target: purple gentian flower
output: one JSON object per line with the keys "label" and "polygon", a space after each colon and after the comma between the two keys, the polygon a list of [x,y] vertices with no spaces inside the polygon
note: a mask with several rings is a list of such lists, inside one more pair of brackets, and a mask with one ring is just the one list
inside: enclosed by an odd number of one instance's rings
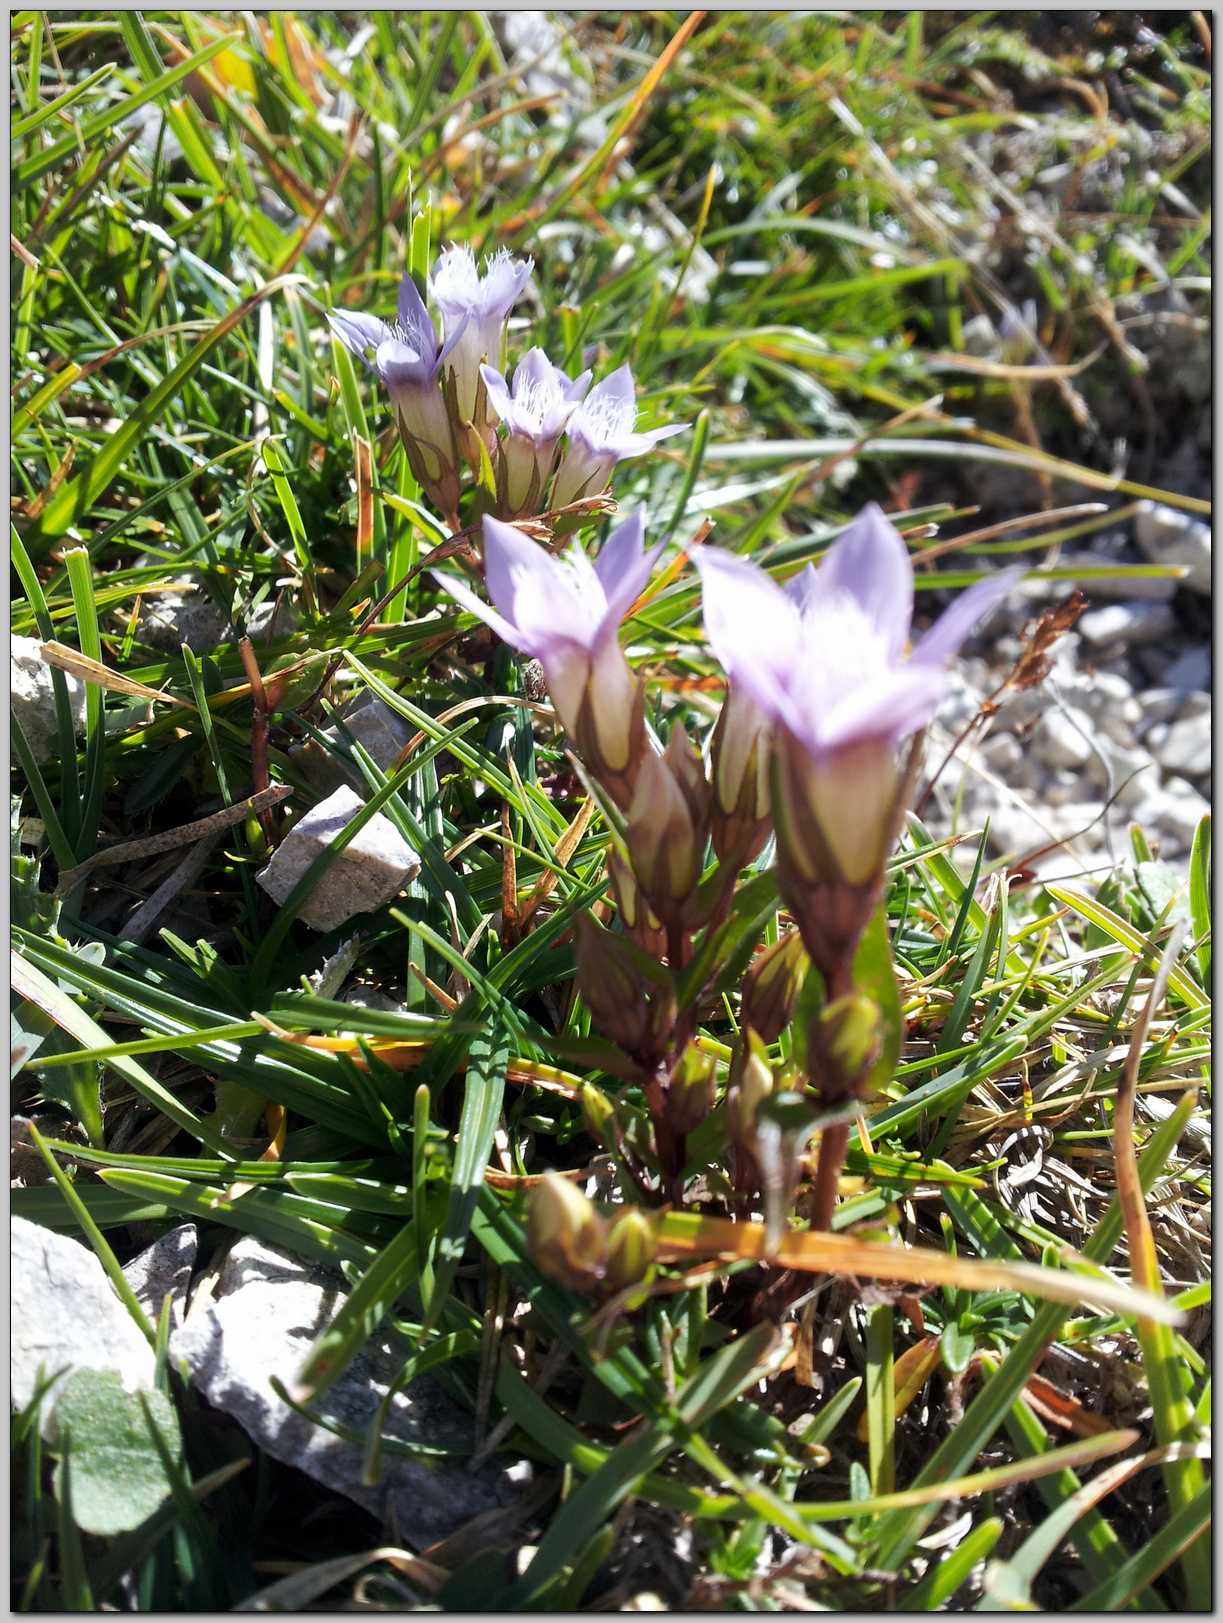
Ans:
{"label": "purple gentian flower", "polygon": [[598,495],[607,487],[613,469],[619,461],[645,453],[661,440],[684,430],[686,423],[644,431],[636,431],[636,390],[630,367],[625,363],[595,387],[573,413],[566,428],[567,446],[557,474],[552,497],[553,506],[560,508],[582,498]]}
{"label": "purple gentian flower", "polygon": [[438,583],[514,648],[540,661],[558,716],[591,767],[608,781],[632,778],[638,732],[642,730],[640,689],[620,649],[617,634],[620,622],[642,590],[663,547],[643,550],[643,519],[637,512],[611,534],[593,565],[576,543],[558,558],[508,524],[491,517],[484,518],[485,577],[492,608],[459,579],[435,572]]}
{"label": "purple gentian flower", "polygon": [[438,258],[430,280],[430,295],[442,313],[447,339],[454,331],[458,337],[449,360],[454,376],[460,421],[471,421],[483,438],[493,426],[483,410],[477,415],[481,361],[500,366],[502,334],[510,309],[521,295],[531,275],[534,262],[515,260],[507,250],[498,250],[487,262],[482,276],[470,248],[455,245],[444,251]]}
{"label": "purple gentian flower", "polygon": [[508,432],[500,444],[499,494],[504,515],[508,517],[540,510],[541,497],[551,473],[559,440],[573,410],[585,393],[592,373],[588,369],[573,381],[551,363],[539,347],[530,349],[517,364],[511,388],[498,370],[486,364],[480,368],[490,406]]}
{"label": "purple gentian flower", "polygon": [[[838,883],[873,900],[903,806],[898,744],[931,720],[947,688],[947,665],[977,621],[1013,587],[1023,570],[1005,571],[963,593],[906,657],[914,599],[912,566],[903,540],[874,503],[856,518],[817,567],[809,566],[782,590],[757,566],[723,551],[703,547],[694,555],[702,576],[706,633],[735,690],[745,692],[773,726],[785,804],[773,803],[779,850],[792,904],[795,890]],[[794,906],[801,927],[803,908]]]}
{"label": "purple gentian flower", "polygon": [[464,333],[457,325],[440,345],[435,328],[411,276],[405,275],[399,288],[397,318],[393,325],[373,316],[343,311],[327,313],[332,331],[351,353],[365,361],[386,385],[392,401],[400,434],[416,477],[445,512],[452,513],[458,502],[459,482],[453,436],[438,381],[439,371]]}

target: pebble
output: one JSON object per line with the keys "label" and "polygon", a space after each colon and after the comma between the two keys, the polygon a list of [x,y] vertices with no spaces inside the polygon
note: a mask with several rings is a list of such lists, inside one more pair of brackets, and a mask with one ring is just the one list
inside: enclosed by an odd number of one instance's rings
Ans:
{"label": "pebble", "polygon": [[1078,621],[1078,628],[1084,640],[1093,649],[1106,649],[1120,645],[1127,646],[1150,642],[1170,635],[1175,624],[1171,605],[1152,603],[1118,603],[1088,612]]}
{"label": "pebble", "polygon": [[82,1368],[116,1372],[128,1392],[153,1389],[156,1366],[152,1347],[117,1296],[94,1253],[80,1241],[15,1215],[10,1222],[10,1388],[12,1409],[23,1409],[32,1401],[42,1374],[57,1375],[52,1394],[65,1373]]}
{"label": "pebble", "polygon": [[[410,1381],[391,1401],[383,1434],[403,1445],[454,1450],[454,1457],[418,1458],[384,1449],[379,1482],[370,1486],[363,1481],[363,1443],[346,1441],[299,1415],[277,1396],[270,1383],[275,1376],[291,1390],[311,1346],[345,1301],[347,1289],[341,1274],[271,1247],[253,1237],[241,1237],[230,1251],[210,1297],[194,1302],[184,1324],[171,1335],[170,1357],[186,1361],[192,1383],[211,1406],[236,1420],[263,1450],[395,1525],[401,1537],[417,1549],[450,1534],[477,1515],[512,1503],[522,1491],[501,1455],[471,1469],[476,1420],[427,1375]],[[403,1364],[405,1348],[377,1329],[360,1353],[316,1405],[325,1417],[361,1439]]]}
{"label": "pebble", "polygon": [[[320,879],[297,916],[316,931],[331,931],[357,915],[366,913],[392,900],[420,867],[420,861],[388,819],[377,813],[356,835]],[[315,806],[290,830],[266,867],[255,876],[262,889],[282,904],[317,857],[330,846],[364,804],[346,785]]]}
{"label": "pebble", "polygon": [[1201,818],[1210,811],[1209,803],[1184,779],[1173,777],[1160,790],[1147,796],[1134,810],[1133,819],[1146,831],[1152,830],[1171,839],[1182,853],[1189,850]]}
{"label": "pebble", "polygon": [[1209,525],[1187,513],[1146,499],[1139,503],[1134,514],[1135,539],[1143,552],[1153,563],[1183,565],[1188,571],[1179,584],[1201,595],[1210,595],[1212,582],[1212,533]]}
{"label": "pebble", "polygon": [[1092,759],[1091,737],[1094,723],[1083,711],[1070,706],[1063,708],[1050,708],[1045,711],[1033,736],[1033,746],[1047,763],[1056,768],[1082,768]]}
{"label": "pebble", "polygon": [[195,653],[210,653],[233,635],[228,615],[198,587],[150,594],[144,598],[139,623],[139,637],[150,646],[168,653],[175,652],[184,644]]}
{"label": "pebble", "polygon": [[[414,729],[384,702],[371,694],[365,694],[339,713],[343,724],[384,773],[389,774],[401,752],[414,734]],[[321,734],[333,748],[333,754],[313,740],[290,751],[291,758],[298,762],[309,781],[325,794],[347,783],[364,796],[367,792],[367,783],[356,764],[349,765],[349,746],[339,727],[333,724]]]}
{"label": "pebble", "polygon": [[[13,635],[10,639],[10,703],[36,761],[42,763],[51,760],[58,752],[58,725],[51,668],[43,657],[39,639]],[[79,736],[85,727],[86,688],[82,680],[63,672],[74,729]]]}
{"label": "pebble", "polygon": [[1212,738],[1212,717],[1207,714],[1184,716],[1171,725],[1155,752],[1160,765],[1166,771],[1190,778],[1209,777],[1211,770]]}

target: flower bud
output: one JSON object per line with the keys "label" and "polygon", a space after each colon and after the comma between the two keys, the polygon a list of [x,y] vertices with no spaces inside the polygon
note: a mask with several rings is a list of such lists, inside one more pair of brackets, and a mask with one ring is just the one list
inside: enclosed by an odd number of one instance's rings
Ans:
{"label": "flower bud", "polygon": [[703,845],[707,834],[711,796],[703,762],[682,722],[677,720],[672,727],[664,754],[664,760],[683,796],[688,807],[699,844]]}
{"label": "flower bud", "polygon": [[727,1120],[731,1136],[736,1145],[751,1146],[754,1142],[756,1121],[760,1106],[772,1094],[775,1084],[774,1073],[765,1053],[764,1044],[754,1032],[748,1030],[738,1045],[732,1062],[731,1081],[727,1096]]}
{"label": "flower bud", "polygon": [[749,968],[743,984],[741,1012],[742,1024],[757,1033],[766,1045],[775,1042],[792,1018],[809,966],[809,960],[798,931],[791,930],[757,956]]}
{"label": "flower bud", "polygon": [[881,1033],[881,1013],[875,1002],[857,991],[843,995],[827,1004],[813,1022],[809,1037],[809,1055],[813,1084],[823,1105],[831,1105],[862,1097],[868,1082],[870,1070],[879,1052]]}
{"label": "flower bud", "polygon": [[666,1118],[678,1137],[683,1138],[697,1129],[707,1118],[713,1109],[716,1095],[715,1080],[716,1062],[714,1056],[703,1052],[690,1042],[671,1078],[666,1095]]}
{"label": "flower bud", "polygon": [[664,1051],[675,1021],[676,1007],[672,976],[632,941],[597,924],[588,914],[579,914],[576,923],[578,988],[597,1026],[609,1038],[647,1069],[652,1069]]}
{"label": "flower bud", "polygon": [[588,1289],[602,1277],[607,1255],[606,1225],[586,1196],[571,1181],[550,1172],[540,1183],[532,1187],[529,1200],[527,1234],[529,1252],[537,1267],[549,1277],[574,1289]]}
{"label": "flower bud", "polygon": [[629,808],[626,839],[633,870],[646,897],[664,924],[677,919],[700,880],[701,858],[697,834],[689,804],[666,759],[647,751],[642,759],[633,798]]}
{"label": "flower bud", "polygon": [[607,1239],[607,1257],[604,1279],[605,1288],[617,1291],[645,1282],[651,1273],[657,1242],[654,1225],[640,1208],[628,1207],[612,1224]]}
{"label": "flower bud", "polygon": [[587,1131],[607,1149],[611,1149],[614,1144],[614,1107],[604,1094],[589,1083],[584,1083],[581,1089],[580,1099],[584,1121]]}
{"label": "flower bud", "polygon": [[650,908],[630,867],[613,846],[609,851],[607,861],[608,877],[621,921],[626,931],[642,949],[656,959],[661,958],[666,952],[666,934],[660,921]]}
{"label": "flower bud", "polygon": [[732,862],[737,869],[749,862],[761,851],[769,833],[769,767],[770,741],[768,720],[744,689],[732,681],[710,745],[713,783],[711,828],[714,850],[720,862]]}

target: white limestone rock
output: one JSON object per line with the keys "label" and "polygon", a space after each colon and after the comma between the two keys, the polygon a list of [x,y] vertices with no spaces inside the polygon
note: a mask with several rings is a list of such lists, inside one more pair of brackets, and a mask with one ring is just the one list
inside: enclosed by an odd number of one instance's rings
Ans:
{"label": "white limestone rock", "polygon": [[1033,744],[1043,760],[1055,768],[1075,769],[1085,767],[1092,757],[1091,737],[1093,730],[1091,719],[1083,712],[1072,707],[1051,707],[1044,712],[1033,738]]}
{"label": "white limestone rock", "polygon": [[[36,761],[42,763],[51,760],[58,753],[58,725],[51,668],[43,657],[39,639],[12,634],[10,638],[10,693],[11,705]],[[62,673],[66,684],[73,724],[77,734],[82,733],[85,725],[86,685],[69,673]]]}
{"label": "white limestone rock", "polygon": [[32,1399],[43,1375],[57,1374],[42,1411],[48,1416],[64,1374],[82,1368],[116,1372],[126,1391],[153,1390],[155,1367],[153,1350],[114,1291],[94,1253],[80,1241],[14,1215],[10,1228],[10,1384],[12,1409],[24,1409]]}
{"label": "white limestone rock", "polygon": [[[315,1338],[329,1325],[345,1299],[347,1287],[339,1274],[243,1236],[230,1251],[211,1297],[192,1307],[184,1325],[171,1335],[171,1357],[185,1360],[194,1386],[212,1406],[236,1420],[265,1451],[389,1521],[402,1539],[418,1549],[450,1533],[476,1515],[511,1503],[521,1490],[499,1455],[473,1471],[469,1464],[476,1442],[474,1415],[462,1409],[428,1375],[412,1381],[392,1399],[385,1435],[405,1445],[453,1451],[453,1457],[413,1457],[384,1449],[380,1482],[371,1487],[362,1481],[363,1449],[295,1413],[270,1387],[274,1376],[291,1389]],[[403,1352],[378,1331],[317,1406],[328,1419],[363,1436],[402,1363]]]}
{"label": "white limestone rock", "polygon": [[1210,777],[1211,769],[1212,745],[1212,719],[1209,714],[1183,715],[1171,725],[1155,753],[1161,766],[1165,771],[1193,779]]}
{"label": "white limestone rock", "polygon": [[187,1294],[198,1251],[198,1231],[195,1224],[187,1223],[170,1230],[123,1267],[123,1272],[134,1293],[154,1324],[159,1320],[164,1300],[170,1298],[171,1326],[181,1325],[185,1316]]}
{"label": "white limestone rock", "polygon": [[[386,817],[376,814],[344,849],[320,879],[298,916],[318,932],[336,929],[358,914],[366,913],[392,900],[420,867],[420,860]],[[255,876],[261,887],[279,903],[283,903],[317,857],[331,845],[364,803],[345,785],[317,805],[290,830],[266,867]]]}
{"label": "white limestone rock", "polygon": [[1210,594],[1212,578],[1212,533],[1209,525],[1189,514],[1153,501],[1139,502],[1134,515],[1135,540],[1150,562],[1183,566],[1189,571],[1178,584],[1205,596]]}
{"label": "white limestone rock", "polygon": [[1172,632],[1175,623],[1170,605],[1155,603],[1119,603],[1087,612],[1078,623],[1078,629],[1084,641],[1094,650],[1106,651],[1111,648],[1135,646],[1168,637]]}
{"label": "white limestone rock", "polygon": [[[371,694],[363,694],[339,712],[343,725],[383,772],[389,774],[401,752],[413,735],[414,729],[384,702]],[[329,793],[342,785],[351,785],[359,794],[366,795],[367,785],[357,765],[347,766],[344,760],[349,747],[338,725],[332,724],[321,735],[342,754],[332,754],[313,740],[290,751],[291,756],[301,767],[307,779],[323,793]]]}

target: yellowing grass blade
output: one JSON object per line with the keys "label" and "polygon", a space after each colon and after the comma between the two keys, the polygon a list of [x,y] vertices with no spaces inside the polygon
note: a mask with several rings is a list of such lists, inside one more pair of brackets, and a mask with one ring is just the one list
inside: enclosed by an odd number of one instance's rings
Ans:
{"label": "yellowing grass blade", "polygon": [[1093,1274],[1058,1270],[1024,1262],[964,1258],[925,1248],[911,1248],[824,1232],[788,1232],[771,1254],[767,1249],[765,1225],[669,1212],[658,1221],[659,1261],[714,1255],[767,1262],[779,1268],[961,1288],[980,1291],[1009,1290],[1075,1306],[1091,1305],[1105,1311],[1133,1315],[1169,1324],[1182,1322],[1182,1317],[1163,1297]]}

